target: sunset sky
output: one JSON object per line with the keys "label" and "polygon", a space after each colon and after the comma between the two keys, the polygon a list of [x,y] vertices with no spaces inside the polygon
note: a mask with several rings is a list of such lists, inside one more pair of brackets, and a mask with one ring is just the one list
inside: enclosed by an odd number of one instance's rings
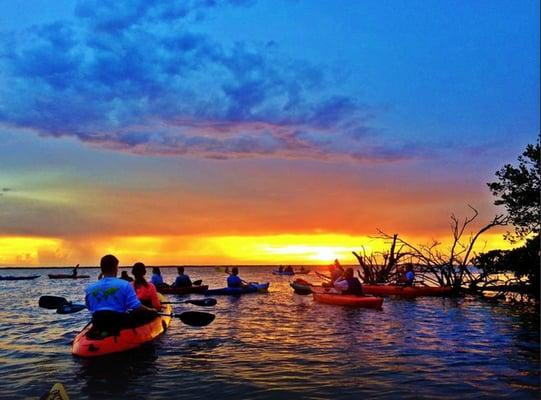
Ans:
{"label": "sunset sky", "polygon": [[[140,260],[150,264],[232,264],[329,263],[337,256],[345,263],[355,263],[350,250],[380,250],[386,245],[373,237],[379,229],[416,243],[449,239],[451,212],[462,218],[470,214],[468,203],[480,211],[477,227],[504,211],[495,207],[486,184],[505,163],[513,163],[528,143],[534,143],[539,132],[539,1],[383,1],[253,0],[132,1],[0,0],[0,265],[96,265],[102,255],[112,251],[124,266]],[[501,228],[484,236],[487,248],[504,246]]]}

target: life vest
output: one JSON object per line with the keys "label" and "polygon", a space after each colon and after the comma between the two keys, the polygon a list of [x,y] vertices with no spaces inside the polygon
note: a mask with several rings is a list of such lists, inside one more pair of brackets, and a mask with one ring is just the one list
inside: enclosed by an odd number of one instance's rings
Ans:
{"label": "life vest", "polygon": [[363,293],[362,285],[358,279],[354,277],[347,279],[348,286],[348,290],[342,293],[345,294],[349,294],[354,295],[361,296],[365,293]]}

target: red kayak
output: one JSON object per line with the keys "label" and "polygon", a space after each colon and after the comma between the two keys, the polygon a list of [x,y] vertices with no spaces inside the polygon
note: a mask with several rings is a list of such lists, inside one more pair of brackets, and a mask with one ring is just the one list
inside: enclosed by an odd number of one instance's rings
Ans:
{"label": "red kayak", "polygon": [[376,295],[394,295],[406,297],[431,296],[444,296],[452,294],[452,287],[436,287],[414,286],[409,287],[396,285],[372,285],[364,284],[362,285],[364,293]]}
{"label": "red kayak", "polygon": [[[97,357],[130,350],[152,341],[165,332],[169,325],[171,320],[171,316],[161,315],[146,324],[133,328],[129,328],[121,330],[118,336],[107,336],[103,338],[88,337],[88,333],[92,330],[92,323],[88,324],[76,337],[73,343],[72,350],[73,355],[86,358]],[[171,305],[165,304],[162,311],[170,315],[172,311]]]}
{"label": "red kayak", "polygon": [[164,294],[172,294],[183,295],[195,293],[202,293],[208,290],[208,285],[195,285],[197,286],[179,287],[170,287],[164,286],[157,288],[157,292]]}

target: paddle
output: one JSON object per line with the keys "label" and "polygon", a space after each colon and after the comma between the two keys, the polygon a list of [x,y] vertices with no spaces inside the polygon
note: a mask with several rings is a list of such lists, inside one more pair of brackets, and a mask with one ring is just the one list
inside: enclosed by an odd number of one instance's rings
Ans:
{"label": "paddle", "polygon": [[178,318],[184,323],[188,325],[196,327],[200,327],[205,326],[209,324],[215,319],[215,315],[210,313],[199,312],[193,311],[188,311],[180,314],[176,314],[158,313],[156,314],[163,316],[169,316],[173,318]]}
{"label": "paddle", "polygon": [[[39,306],[43,308],[50,309],[56,309],[58,314],[69,314],[79,312],[87,307],[83,304],[78,304],[70,302],[66,299],[62,297],[56,296],[41,296],[39,300]],[[213,306],[217,304],[216,299],[210,298],[203,299],[188,300],[176,302],[163,302],[163,304],[193,304],[199,306]]]}
{"label": "paddle", "polygon": [[[69,314],[74,313],[86,308],[86,306],[82,304],[73,304],[63,297],[55,296],[41,296],[39,300],[39,306],[46,309],[56,309],[58,314]],[[178,314],[157,313],[157,315],[168,316],[174,318],[178,318],[185,324],[196,327],[200,327],[208,325],[215,319],[215,315],[210,313],[189,311]],[[216,303],[216,299],[208,298],[210,299],[192,300],[188,300],[185,302],[196,302],[202,304],[207,300],[209,304]]]}
{"label": "paddle", "polygon": [[200,306],[213,306],[217,304],[217,300],[213,298],[206,298],[204,299],[187,300],[183,301],[161,302],[163,304],[192,304]]}
{"label": "paddle", "polygon": [[193,286],[200,286],[202,284],[202,280],[200,279],[201,280],[197,280],[193,282],[192,283]]}

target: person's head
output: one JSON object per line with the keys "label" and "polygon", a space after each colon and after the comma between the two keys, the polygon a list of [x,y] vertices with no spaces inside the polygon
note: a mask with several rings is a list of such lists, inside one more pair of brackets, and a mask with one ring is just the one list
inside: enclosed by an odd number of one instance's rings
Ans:
{"label": "person's head", "polygon": [[152,273],[154,274],[161,275],[161,272],[159,267],[153,267],[152,269]]}
{"label": "person's head", "polygon": [[353,278],[354,274],[353,273],[353,269],[351,268],[347,268],[344,272],[344,277],[347,279]]}
{"label": "person's head", "polygon": [[178,276],[179,275],[183,275],[184,273],[184,268],[182,265],[181,267],[177,267]]}
{"label": "person's head", "polygon": [[122,271],[121,274],[122,277],[128,277],[128,275],[127,271]]}
{"label": "person's head", "polygon": [[138,262],[134,264],[132,268],[132,273],[136,279],[139,279],[143,277],[146,273],[146,269],[145,265],[141,262]]}
{"label": "person's head", "polygon": [[233,267],[231,272],[233,276],[234,275],[238,275],[238,271],[239,272],[237,267]]}
{"label": "person's head", "polygon": [[114,255],[109,254],[104,256],[103,256],[100,261],[100,265],[101,271],[104,275],[109,275],[116,276],[116,275],[118,271],[118,267],[119,261]]}
{"label": "person's head", "polygon": [[413,264],[411,263],[406,264],[406,268],[405,266],[406,271],[412,271],[413,269]]}

